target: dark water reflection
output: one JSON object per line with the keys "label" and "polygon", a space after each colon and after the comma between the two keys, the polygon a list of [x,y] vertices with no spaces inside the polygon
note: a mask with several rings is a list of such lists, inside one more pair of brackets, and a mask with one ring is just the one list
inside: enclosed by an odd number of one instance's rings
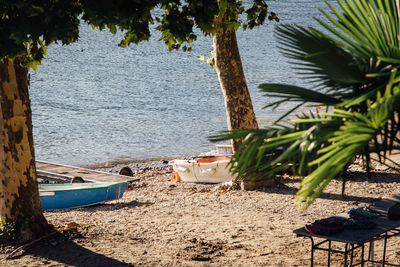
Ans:
{"label": "dark water reflection", "polygon": [[[90,164],[119,159],[132,159],[190,154],[208,150],[214,147],[206,138],[226,128],[224,104],[216,73],[208,64],[200,64],[199,56],[203,55],[207,57],[212,49],[212,40],[208,37],[199,37],[192,53],[169,52],[165,45],[156,41],[159,37],[158,32],[147,42],[124,49],[117,47],[121,36],[105,32],[93,31],[90,27],[82,25],[80,41],[69,46],[53,45],[48,49],[48,56],[36,73],[31,73],[31,92],[36,153],[38,159],[53,161],[69,164]],[[274,23],[268,21],[266,25],[251,31],[238,31],[238,40],[246,76],[253,100],[257,116],[261,124],[267,125],[292,106],[286,105],[273,112],[261,108],[271,100],[261,97],[256,87],[262,82],[290,83],[302,85],[302,81],[290,68],[286,60],[278,51],[273,36]],[[316,8],[325,6],[322,1],[279,0],[281,1],[268,1],[270,8],[278,14],[282,22],[317,26],[312,16],[320,16]]]}

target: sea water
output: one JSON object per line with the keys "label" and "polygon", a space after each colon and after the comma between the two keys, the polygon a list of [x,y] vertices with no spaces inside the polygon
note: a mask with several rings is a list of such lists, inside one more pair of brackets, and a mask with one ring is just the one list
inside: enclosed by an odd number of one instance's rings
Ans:
{"label": "sea water", "polygon": [[[212,49],[212,38],[199,35],[192,52],[169,52],[167,48],[159,39],[161,35],[155,31],[149,41],[123,49],[117,46],[122,36],[122,32],[114,35],[106,31],[93,30],[88,26],[83,24],[80,28],[80,36],[79,41],[71,45],[52,44],[48,49],[48,55],[36,72],[31,72],[31,83],[30,94],[33,114],[34,138],[36,158],[65,164],[86,165],[118,160],[126,160],[189,155],[213,149],[216,145],[209,141],[208,137],[227,129],[224,102],[216,72],[207,64],[201,64],[200,56],[208,57]],[[274,100],[263,97],[257,88],[260,83],[285,83],[299,85],[305,85],[303,80],[295,72],[288,63],[288,59],[280,54],[274,35],[275,22],[266,22],[263,26],[250,30],[237,32],[238,42],[245,73],[257,118],[261,127],[270,124],[293,106],[289,102],[274,111],[262,107]],[[278,14],[281,23],[296,24],[321,28],[312,17],[323,17],[317,8],[328,9],[322,0],[277,0],[268,2],[270,10]]]}

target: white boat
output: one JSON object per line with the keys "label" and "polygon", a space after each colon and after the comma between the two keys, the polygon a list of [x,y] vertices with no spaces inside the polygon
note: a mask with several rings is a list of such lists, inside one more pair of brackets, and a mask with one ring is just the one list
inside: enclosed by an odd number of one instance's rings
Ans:
{"label": "white boat", "polygon": [[173,176],[174,180],[183,182],[206,183],[221,183],[231,181],[236,178],[236,175],[231,174],[227,166],[230,161],[231,157],[229,156],[209,156],[207,157],[201,157],[189,160],[183,160],[177,159],[170,162],[173,167],[174,172]]}

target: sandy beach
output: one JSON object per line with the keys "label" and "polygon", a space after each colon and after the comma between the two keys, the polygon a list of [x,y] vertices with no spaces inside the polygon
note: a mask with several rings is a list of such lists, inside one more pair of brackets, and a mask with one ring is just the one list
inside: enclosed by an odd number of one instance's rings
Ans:
{"label": "sandy beach", "polygon": [[[365,181],[366,176],[356,165],[351,167],[344,198],[341,197],[341,180],[333,180],[325,191],[308,210],[302,212],[294,205],[296,192],[299,185],[297,178],[286,176],[278,186],[251,191],[233,190],[229,191],[217,189],[215,185],[178,183],[171,180],[171,170],[167,159],[161,160],[131,162],[120,165],[95,166],[100,170],[116,172],[123,166],[129,166],[136,172],[135,177],[140,178],[121,200],[91,207],[69,210],[43,212],[49,222],[59,229],[70,229],[39,242],[16,254],[14,258],[6,260],[6,255],[12,251],[11,247],[0,246],[0,266],[250,266],[308,266],[310,262],[310,239],[297,237],[292,231],[316,220],[347,211],[351,208],[367,206],[377,200],[400,192],[399,174],[386,170],[376,170],[369,181]],[[400,259],[400,243],[394,238],[388,241],[387,260],[398,263]],[[317,252],[315,256],[315,266],[326,266],[326,253]],[[332,266],[339,266],[343,257],[335,254],[332,259]],[[376,242],[375,250],[378,256],[383,246],[381,242]]]}

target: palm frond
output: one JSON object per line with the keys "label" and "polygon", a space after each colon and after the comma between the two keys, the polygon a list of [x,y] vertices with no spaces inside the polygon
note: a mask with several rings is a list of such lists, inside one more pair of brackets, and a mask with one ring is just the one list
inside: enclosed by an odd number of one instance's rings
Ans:
{"label": "palm frond", "polygon": [[[298,26],[285,25],[277,27],[276,35],[282,51],[285,55],[298,61],[295,69],[301,69],[305,66],[309,66],[309,75],[315,74],[319,75],[319,79],[327,88],[351,88],[356,84],[365,83],[367,80],[364,73],[359,69],[357,65],[351,65],[347,63],[355,61],[353,56],[329,38],[324,33],[312,28],[305,28]],[[304,76],[304,78],[309,78],[309,76]]]}
{"label": "palm frond", "polygon": [[337,43],[344,47],[350,52],[358,57],[363,58],[382,56],[397,58],[399,57],[399,41],[398,37],[399,29],[399,16],[398,1],[386,1],[381,0],[375,1],[370,0],[366,1],[355,0],[351,1],[347,0],[345,2],[338,0],[342,12],[340,12],[331,5],[327,3],[334,15],[330,16],[327,12],[320,10],[325,16],[335,27],[332,27],[320,20],[319,23],[332,33],[335,41],[342,40]]}
{"label": "palm frond", "polygon": [[329,105],[333,105],[337,104],[341,102],[340,100],[333,97],[328,94],[325,94],[297,86],[281,84],[259,84],[260,91],[266,93],[264,96],[271,96],[270,92],[271,93],[278,93],[273,96],[286,97],[290,101],[297,101]]}
{"label": "palm frond", "polygon": [[[318,151],[321,155],[318,159],[309,162],[309,166],[319,164],[318,168],[302,180],[301,187],[297,194],[297,204],[302,203],[304,208],[307,208],[319,195],[329,182],[333,178],[343,171],[345,167],[356,155],[361,154],[363,149],[368,146],[374,141],[376,136],[379,135],[400,105],[400,89],[399,85],[394,86],[389,82],[383,96],[377,93],[377,100],[374,104],[369,104],[367,115],[355,112],[351,113],[337,110],[331,115],[332,119],[336,120],[341,117],[344,123],[338,130],[334,132],[334,136],[328,140],[332,144]],[[375,146],[377,153],[385,155],[387,147],[381,146]]]}

